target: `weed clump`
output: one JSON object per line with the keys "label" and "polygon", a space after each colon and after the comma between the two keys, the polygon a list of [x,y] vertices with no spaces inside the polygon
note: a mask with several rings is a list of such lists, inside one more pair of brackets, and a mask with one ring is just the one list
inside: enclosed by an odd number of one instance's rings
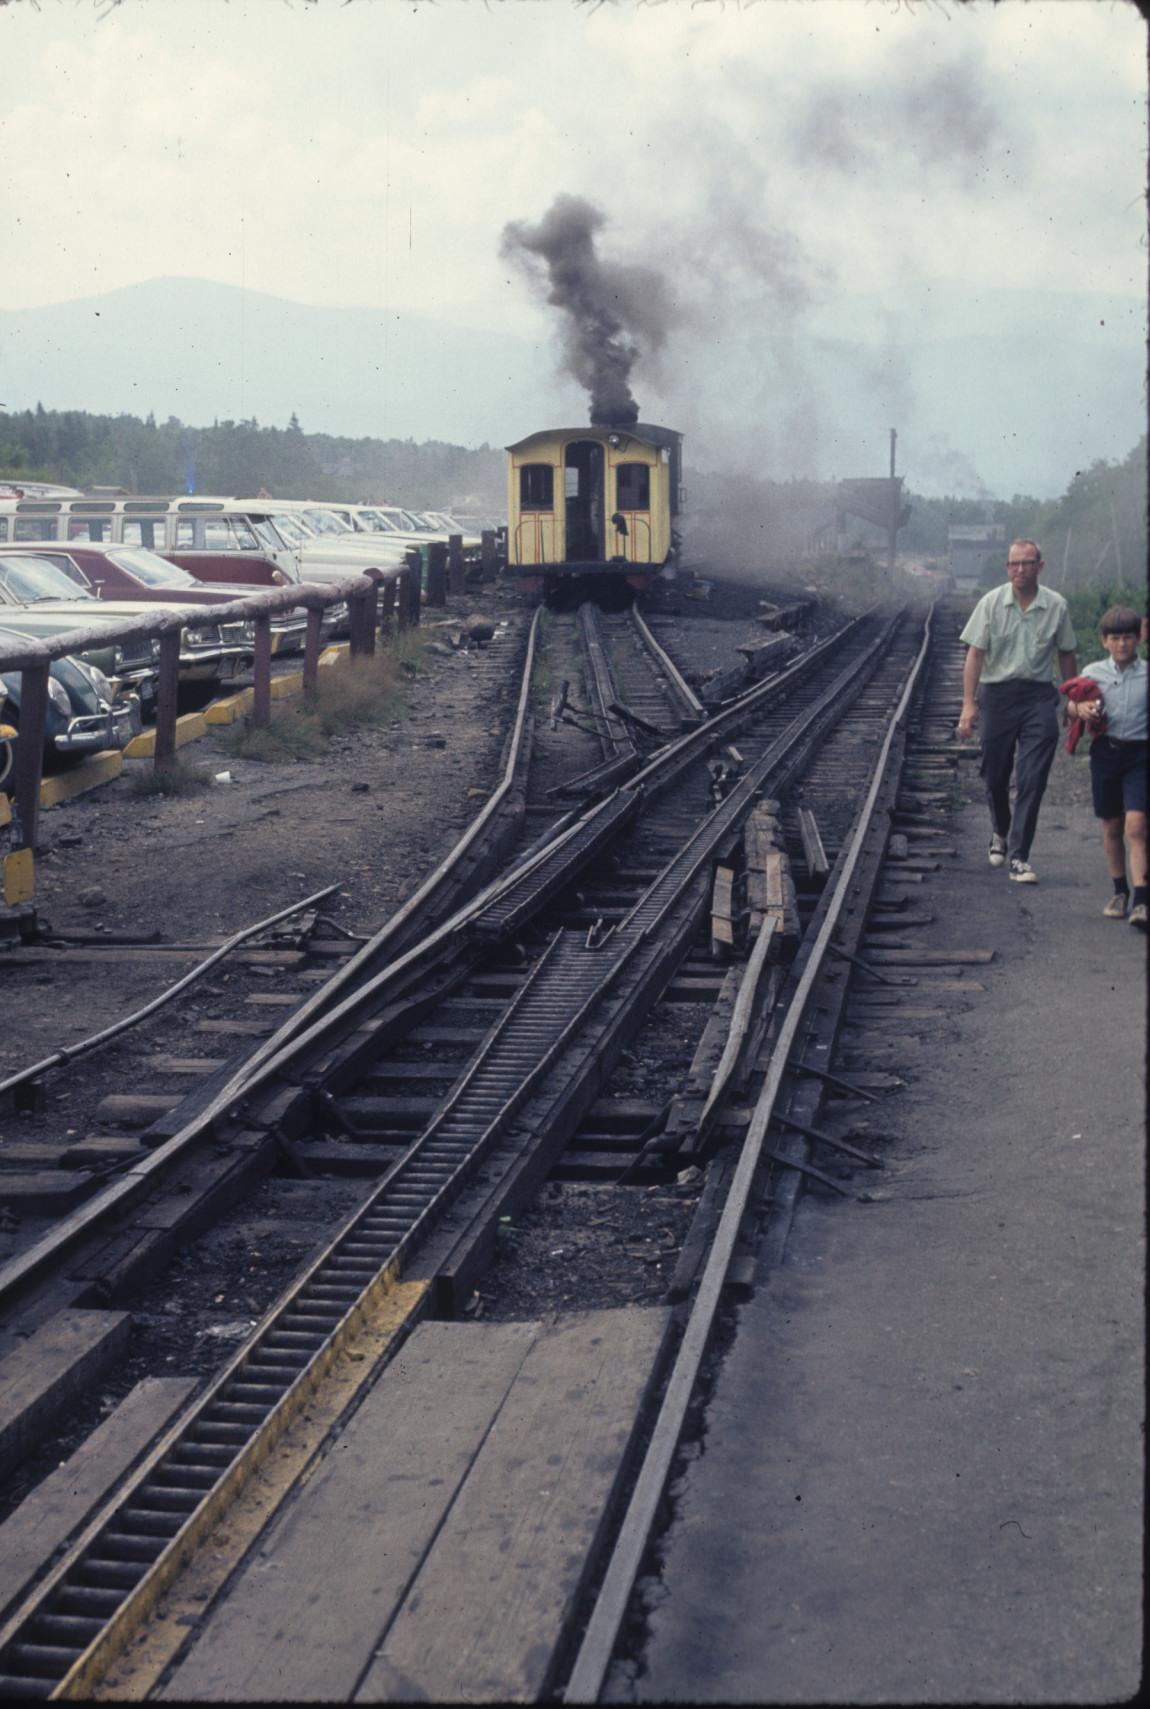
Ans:
{"label": "weed clump", "polygon": [[391,647],[370,657],[343,657],[320,669],[315,689],[305,696],[301,705],[275,712],[269,725],[258,727],[246,721],[221,738],[227,751],[237,758],[279,763],[320,758],[331,736],[386,724],[406,712],[405,691],[407,683],[422,665],[423,642],[406,633]]}
{"label": "weed clump", "polygon": [[142,770],[131,781],[131,793],[136,796],[185,796],[201,791],[210,785],[212,777],[210,770],[203,766],[174,761],[167,766]]}

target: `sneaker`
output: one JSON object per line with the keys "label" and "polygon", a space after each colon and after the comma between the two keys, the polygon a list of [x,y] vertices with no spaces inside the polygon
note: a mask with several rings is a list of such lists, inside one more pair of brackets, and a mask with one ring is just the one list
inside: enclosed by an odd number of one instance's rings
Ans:
{"label": "sneaker", "polygon": [[1016,882],[1032,884],[1037,882],[1037,876],[1029,862],[1021,859],[1011,859],[1009,877]]}
{"label": "sneaker", "polygon": [[1148,927],[1148,910],[1146,904],[1140,903],[1131,908],[1128,924],[1141,928],[1145,932]]}
{"label": "sneaker", "polygon": [[1007,847],[1006,838],[995,833],[991,837],[988,852],[988,862],[993,867],[1000,867],[1005,863]]}
{"label": "sneaker", "polygon": [[1103,909],[1103,915],[1108,918],[1123,919],[1126,915],[1129,897],[1127,892],[1118,892],[1113,895]]}

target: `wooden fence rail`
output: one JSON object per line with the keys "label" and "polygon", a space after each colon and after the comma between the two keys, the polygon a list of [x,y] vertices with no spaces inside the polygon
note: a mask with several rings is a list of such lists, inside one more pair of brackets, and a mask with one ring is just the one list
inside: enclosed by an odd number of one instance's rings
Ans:
{"label": "wooden fence rail", "polygon": [[[0,645],[0,670],[21,672],[20,734],[16,744],[10,850],[37,848],[50,665],[64,656],[129,640],[159,641],[154,767],[169,765],[175,755],[180,641],[183,628],[249,620],[254,621],[253,724],[267,723],[271,715],[271,618],[302,608],[307,611],[303,674],[304,692],[316,687],[323,610],[346,600],[349,614],[350,651],[354,657],[374,653],[377,628],[389,632],[393,616],[400,631],[420,622],[420,556],[415,550],[402,568],[368,569],[330,584],[302,583],[211,606],[175,609],[160,607],[144,616],[99,622],[69,630],[49,640]],[[384,590],[383,611],[379,608],[380,588]]]}

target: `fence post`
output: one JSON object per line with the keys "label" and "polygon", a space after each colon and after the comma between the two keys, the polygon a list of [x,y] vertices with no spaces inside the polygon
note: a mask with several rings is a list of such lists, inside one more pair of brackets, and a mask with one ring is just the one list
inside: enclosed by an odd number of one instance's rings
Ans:
{"label": "fence post", "polygon": [[428,548],[427,603],[433,606],[445,606],[447,597],[446,576],[447,545],[441,541],[432,541]]}
{"label": "fence post", "polygon": [[448,591],[452,596],[463,594],[465,590],[465,571],[462,534],[450,534],[448,540]]}
{"label": "fence post", "polygon": [[157,771],[172,763],[176,749],[176,723],[178,711],[178,674],[179,654],[182,630],[175,628],[162,634],[159,641],[159,678],[157,686],[155,739],[153,769]]}
{"label": "fence post", "polygon": [[382,600],[380,618],[380,628],[382,636],[386,638],[390,636],[393,627],[396,598],[396,579],[395,575],[389,575],[382,585]]}
{"label": "fence post", "polygon": [[406,569],[403,574],[398,596],[398,628],[402,630],[419,623],[419,615],[422,569],[420,553],[418,547],[411,547],[405,554]]}
{"label": "fence post", "polygon": [[481,557],[482,577],[486,581],[495,579],[498,563],[497,556],[495,531],[489,530],[481,530]]}
{"label": "fence post", "polygon": [[253,671],[253,696],[252,725],[258,727],[267,726],[271,720],[271,617],[265,614],[255,618],[255,651]]}
{"label": "fence post", "polygon": [[305,695],[315,691],[318,680],[318,669],[323,611],[320,607],[308,607],[307,612],[307,625],[305,639],[303,674],[303,687]]}
{"label": "fence post", "polygon": [[362,594],[357,592],[349,595],[348,599],[349,619],[349,656],[356,659],[363,649],[364,601]]}
{"label": "fence post", "polygon": [[21,673],[21,701],[14,770],[13,815],[11,837],[13,852],[24,848],[35,850],[37,843],[50,666],[44,664],[25,667]]}
{"label": "fence post", "polygon": [[379,585],[382,579],[382,572],[375,568],[368,568],[364,573],[371,584],[370,590],[363,597],[363,630],[362,637],[364,654],[369,657],[374,656],[376,648],[376,633],[379,620],[378,603]]}

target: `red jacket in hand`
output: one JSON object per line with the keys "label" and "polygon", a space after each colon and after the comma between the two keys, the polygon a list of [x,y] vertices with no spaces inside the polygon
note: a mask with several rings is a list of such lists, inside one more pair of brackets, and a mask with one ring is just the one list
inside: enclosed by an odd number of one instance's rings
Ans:
{"label": "red jacket in hand", "polygon": [[[1102,691],[1098,683],[1091,677],[1075,676],[1063,682],[1060,686],[1059,692],[1077,703],[1102,699]],[[1084,731],[1087,727],[1086,720],[1079,717],[1071,722],[1065,748],[1069,754],[1073,754]],[[1104,714],[1100,713],[1098,717],[1089,724],[1092,735],[1104,734],[1107,726]]]}

